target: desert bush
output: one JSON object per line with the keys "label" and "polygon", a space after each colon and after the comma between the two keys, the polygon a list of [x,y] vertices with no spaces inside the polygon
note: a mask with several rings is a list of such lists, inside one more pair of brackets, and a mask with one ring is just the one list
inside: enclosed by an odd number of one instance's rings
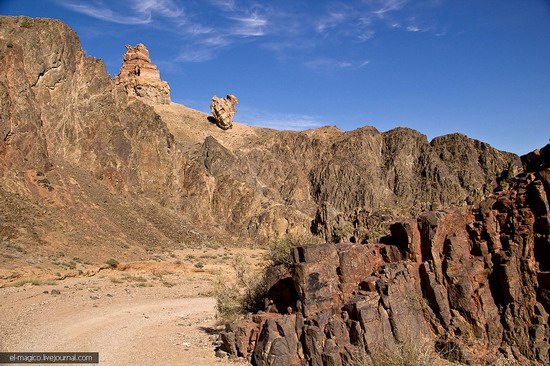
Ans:
{"label": "desert bush", "polygon": [[106,261],[105,260],[105,264],[109,265],[112,268],[116,268],[119,264],[119,263],[116,259],[112,258],[111,258]]}
{"label": "desert bush", "polygon": [[250,265],[243,255],[239,255],[232,259],[231,267],[235,273],[235,281],[229,283],[226,278],[219,277],[215,287],[214,293],[216,300],[217,317],[222,321],[227,322],[233,321],[243,316],[247,313],[257,310],[257,305],[261,300],[266,291],[263,270],[259,273],[253,271]]}
{"label": "desert bush", "polygon": [[419,338],[415,339],[411,338],[403,342],[396,344],[395,347],[391,347],[381,350],[374,350],[370,355],[366,352],[364,347],[358,347],[350,354],[348,364],[351,366],[434,366],[456,365],[438,357],[434,349],[432,342],[426,339]]}
{"label": "desert bush", "polygon": [[219,277],[216,283],[214,291],[214,295],[216,299],[216,316],[220,322],[231,322],[243,316],[243,310],[241,296],[238,286],[234,283],[228,283],[223,277]]}
{"label": "desert bush", "polygon": [[510,359],[503,356],[499,358],[498,358],[494,364],[496,366],[543,366],[543,364],[535,361],[524,360],[520,361],[514,359]]}
{"label": "desert bush", "polygon": [[42,280],[35,278],[29,278],[27,279],[23,279],[16,282],[11,286],[16,287],[20,287],[27,284],[30,284],[34,286],[42,285],[44,283]]}
{"label": "desert bush", "polygon": [[267,261],[266,266],[281,266],[287,269],[291,267],[293,262],[292,255],[292,249],[301,245],[308,244],[322,243],[324,239],[310,234],[295,234],[291,235],[288,235],[282,238],[276,240],[268,244],[267,251],[264,259]]}
{"label": "desert bush", "polygon": [[232,259],[231,265],[235,273],[235,281],[229,283],[226,278],[219,279],[214,293],[217,301],[216,309],[219,319],[228,322],[243,316],[248,313],[263,310],[265,297],[269,289],[267,284],[277,282],[271,277],[276,276],[282,278],[291,275],[292,259],[291,248],[308,243],[318,243],[322,240],[311,235],[291,235],[274,241],[268,245],[268,249],[263,259],[263,268],[259,271],[254,271],[248,261],[241,254]]}
{"label": "desert bush", "polygon": [[57,282],[53,280],[48,280],[44,281],[36,278],[26,278],[28,279],[24,279],[14,282],[11,286],[15,287],[19,287],[23,286],[27,284],[30,284],[34,286],[47,285],[55,285]]}
{"label": "desert bush", "polygon": [[110,280],[112,283],[119,284],[123,282],[121,279],[114,277],[110,277]]}

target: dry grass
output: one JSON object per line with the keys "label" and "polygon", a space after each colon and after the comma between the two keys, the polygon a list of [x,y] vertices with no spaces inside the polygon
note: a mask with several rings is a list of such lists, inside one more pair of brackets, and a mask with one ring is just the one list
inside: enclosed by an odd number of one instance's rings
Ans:
{"label": "dry grass", "polygon": [[263,271],[259,274],[252,269],[253,268],[243,255],[237,255],[232,261],[231,265],[235,274],[235,281],[230,282],[224,277],[219,277],[215,285],[214,294],[216,301],[217,318],[222,322],[229,322],[237,320],[247,313],[256,310],[257,305],[263,297],[266,291]]}
{"label": "dry grass", "polygon": [[521,361],[508,359],[503,357],[500,357],[494,364],[494,366],[543,366],[543,364],[538,362],[525,360]]}
{"label": "dry grass", "polygon": [[267,268],[272,267],[280,268],[279,273],[282,277],[290,274],[293,261],[291,252],[292,248],[309,243],[317,243],[322,240],[311,235],[291,235],[282,239],[276,240],[269,245],[267,253],[263,257],[263,268],[259,271],[255,271],[246,258],[242,255],[238,255],[233,258],[231,265],[235,275],[235,281],[228,281],[227,278],[219,278],[214,292],[217,302],[216,306],[218,319],[221,321],[230,322],[235,320],[250,312],[255,312],[263,309],[265,296],[268,290],[267,285]]}
{"label": "dry grass", "polygon": [[305,235],[290,235],[272,242],[268,246],[268,250],[265,256],[266,266],[281,266],[287,269],[291,267],[293,262],[292,255],[292,249],[301,245],[310,244],[321,243],[324,241],[320,238],[311,234]]}
{"label": "dry grass", "polygon": [[16,282],[12,284],[12,287],[20,287],[29,284],[34,286],[45,285],[43,284],[50,285],[55,285],[56,283],[55,281],[51,280],[45,281],[35,278],[26,278],[28,279],[23,279]]}
{"label": "dry grass", "polygon": [[350,356],[348,364],[351,366],[450,366],[459,364],[450,362],[439,357],[436,353],[432,342],[427,339],[411,339],[397,344],[393,347],[374,351],[369,355],[364,347],[357,347],[355,351]]}

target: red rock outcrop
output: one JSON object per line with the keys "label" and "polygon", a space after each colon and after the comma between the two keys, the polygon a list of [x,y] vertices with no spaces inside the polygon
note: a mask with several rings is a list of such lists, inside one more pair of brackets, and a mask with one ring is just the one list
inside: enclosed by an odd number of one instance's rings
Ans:
{"label": "red rock outcrop", "polygon": [[[499,355],[512,359],[537,361],[548,365],[550,361],[548,314],[550,310],[550,144],[542,149],[522,158],[526,172],[511,180],[509,188],[470,208],[428,212],[414,219],[393,223],[390,235],[383,243],[306,245],[293,250],[294,263],[291,278],[298,300],[288,304],[294,311],[290,315],[259,314],[241,323],[230,325],[222,335],[222,350],[237,356],[249,357],[255,365],[342,365],[348,362],[358,347],[372,354],[411,340],[427,339],[442,357],[470,364],[492,364]],[[245,324],[247,332],[234,331]]]}
{"label": "red rock outcrop", "polygon": [[166,104],[170,104],[170,89],[167,82],[161,80],[159,71],[156,65],[152,64],[150,58],[148,49],[142,44],[138,44],[134,47],[126,44],[127,53],[123,55],[123,63],[119,73],[114,78],[115,83],[124,85],[131,96],[136,96],[146,103],[151,105]]}

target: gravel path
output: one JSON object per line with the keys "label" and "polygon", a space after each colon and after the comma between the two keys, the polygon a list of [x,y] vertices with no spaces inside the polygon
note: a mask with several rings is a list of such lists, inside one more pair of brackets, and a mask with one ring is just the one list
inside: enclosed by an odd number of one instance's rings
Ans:
{"label": "gravel path", "polygon": [[[8,352],[100,352],[100,365],[192,365],[231,364],[215,357],[212,344],[215,338],[215,300],[211,297],[198,297],[200,291],[211,284],[183,280],[180,285],[170,288],[155,284],[150,287],[140,286],[133,283],[113,283],[107,278],[77,278],[63,281],[55,285],[25,286],[0,289],[0,350]],[[61,294],[53,295],[52,289],[60,290]]]}

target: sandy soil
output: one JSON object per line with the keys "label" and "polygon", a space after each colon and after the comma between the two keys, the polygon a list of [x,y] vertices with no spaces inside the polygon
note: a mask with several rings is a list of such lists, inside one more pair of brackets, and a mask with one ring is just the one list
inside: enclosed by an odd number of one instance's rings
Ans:
{"label": "sandy soil", "polygon": [[224,131],[208,120],[208,115],[202,112],[187,107],[177,103],[172,103],[168,105],[160,105],[154,106],[155,112],[159,114],[177,141],[183,145],[185,151],[192,154],[198,151],[207,136],[212,136],[228,149],[233,150],[238,148],[242,148],[246,149],[250,144],[255,145],[276,132],[275,130],[250,126],[234,121],[231,129]]}
{"label": "sandy soil", "polygon": [[[212,296],[215,281],[221,278],[230,279],[233,273],[229,262],[238,254],[245,255],[251,266],[258,265],[262,252],[258,250],[234,249],[228,255],[223,249],[187,250],[176,251],[175,256],[183,259],[191,257],[193,261],[180,263],[178,259],[168,262],[151,261],[121,264],[118,269],[106,269],[91,277],[68,278],[54,283],[0,288],[0,352],[100,352],[100,365],[190,365],[235,364],[235,361],[217,358],[214,351],[214,342],[223,326],[218,324],[215,314],[215,300]],[[200,269],[195,267],[198,259],[205,266]]]}

